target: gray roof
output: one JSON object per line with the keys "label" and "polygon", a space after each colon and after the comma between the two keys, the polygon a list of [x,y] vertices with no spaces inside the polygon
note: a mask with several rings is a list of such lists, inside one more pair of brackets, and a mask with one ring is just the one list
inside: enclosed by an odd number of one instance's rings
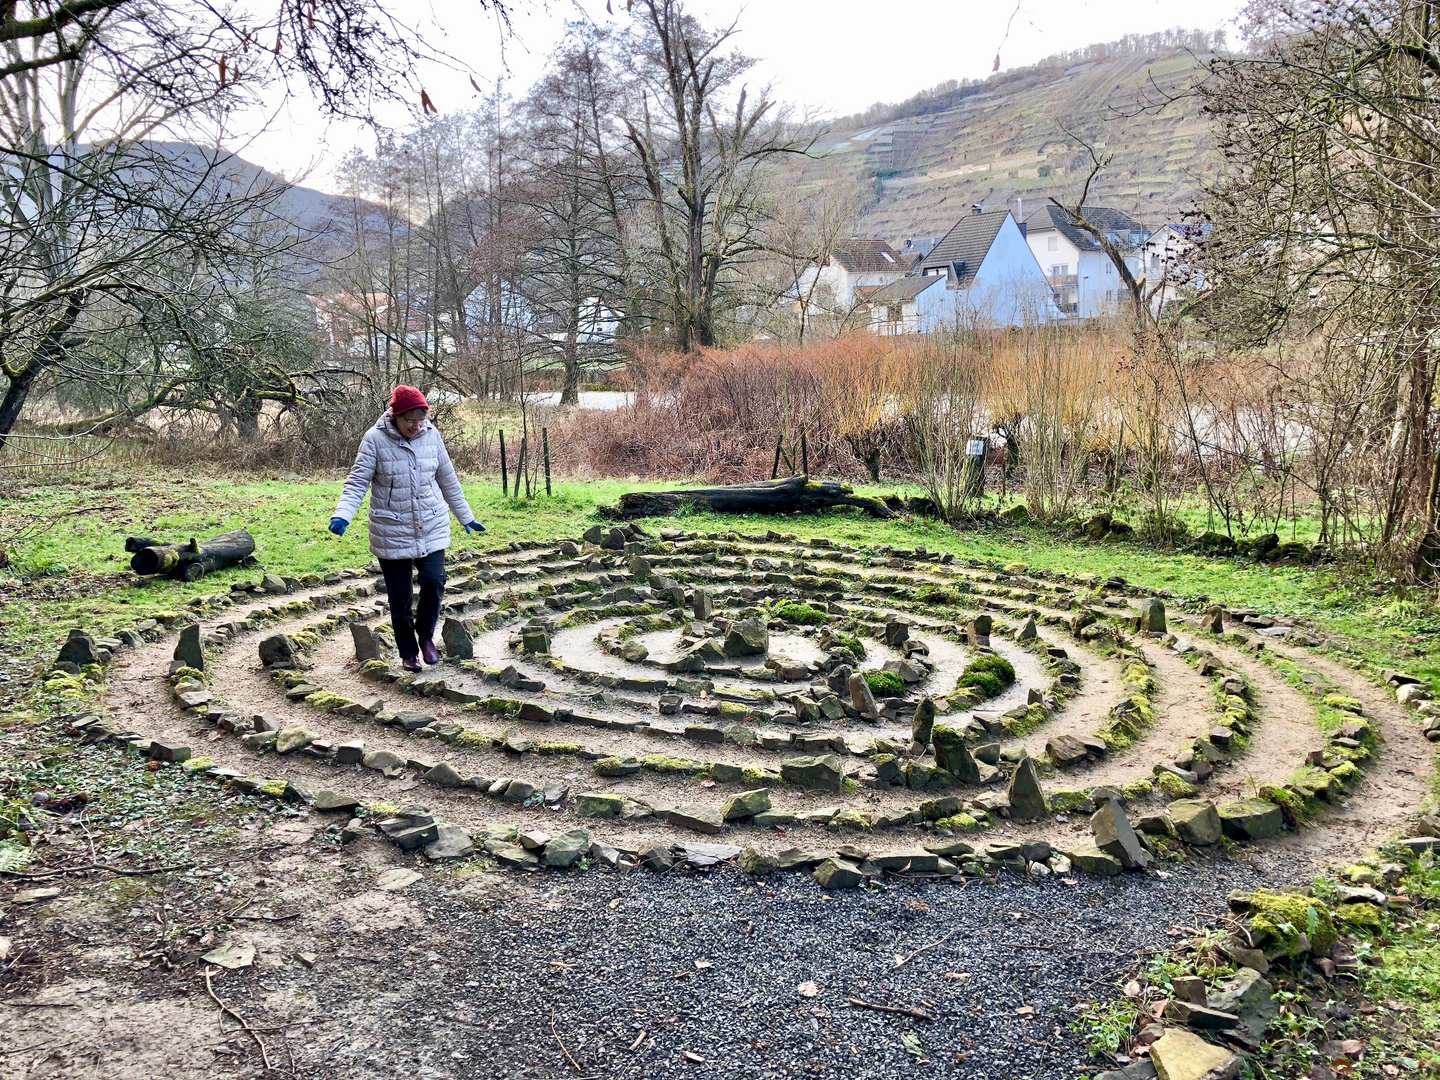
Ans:
{"label": "gray roof", "polygon": [[951,229],[919,263],[917,269],[922,273],[928,269],[943,269],[950,273],[954,263],[962,263],[953,283],[959,286],[967,286],[977,272],[1009,213],[1005,208],[969,215],[961,219]]}
{"label": "gray roof", "polygon": [[[1067,211],[1053,204],[1044,206],[1027,220],[1027,233],[1031,234],[1056,229],[1080,251],[1098,251],[1102,249],[1096,238],[1076,225],[1074,217]],[[1150,231],[1125,212],[1109,208],[1088,205],[1080,208],[1085,220],[1108,234],[1122,248],[1134,246],[1128,234],[1138,233],[1142,242]]]}
{"label": "gray roof", "polygon": [[882,286],[857,288],[857,292],[871,303],[901,303],[910,301],[927,289],[946,280],[943,276],[910,276],[889,283]]}
{"label": "gray roof", "polygon": [[899,254],[885,240],[858,238],[853,237],[837,246],[833,256],[850,273],[896,272],[903,273],[909,269],[909,261]]}

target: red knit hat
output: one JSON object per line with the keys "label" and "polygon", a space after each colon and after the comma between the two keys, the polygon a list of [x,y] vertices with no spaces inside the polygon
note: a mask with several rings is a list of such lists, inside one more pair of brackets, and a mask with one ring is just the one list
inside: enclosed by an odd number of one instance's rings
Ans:
{"label": "red knit hat", "polygon": [[418,388],[404,384],[395,386],[390,401],[390,413],[395,416],[399,416],[416,409],[429,409],[428,403],[422,392]]}

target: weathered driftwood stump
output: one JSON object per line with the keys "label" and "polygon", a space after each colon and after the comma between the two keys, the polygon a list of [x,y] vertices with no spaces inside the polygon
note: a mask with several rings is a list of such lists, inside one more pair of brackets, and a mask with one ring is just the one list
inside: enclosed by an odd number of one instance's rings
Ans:
{"label": "weathered driftwood stump", "polygon": [[794,476],[785,479],[714,487],[703,487],[660,492],[634,492],[621,495],[618,510],[619,517],[627,518],[669,515],[688,503],[693,508],[733,514],[779,514],[814,511],[837,506],[856,506],[879,518],[893,518],[894,512],[879,499],[855,495],[849,486],[835,480],[814,480],[804,476]]}
{"label": "weathered driftwood stump", "polygon": [[163,544],[147,537],[129,537],[125,543],[126,550],[133,553],[130,564],[133,571],[142,575],[165,575],[173,578],[194,581],[213,571],[241,563],[252,555],[255,549],[254,539],[246,529],[238,529],[215,537],[202,543],[193,538],[183,544]]}

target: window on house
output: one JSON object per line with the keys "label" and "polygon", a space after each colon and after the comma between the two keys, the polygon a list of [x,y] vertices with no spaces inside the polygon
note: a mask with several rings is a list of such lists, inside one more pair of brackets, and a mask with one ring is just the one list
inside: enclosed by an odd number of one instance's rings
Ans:
{"label": "window on house", "polygon": [[1105,299],[1107,303],[1113,303],[1115,298],[1115,290],[1107,290],[1105,294]]}
{"label": "window on house", "polygon": [[902,315],[902,305],[898,304],[889,304],[886,306],[887,320],[892,323],[897,323],[901,321]]}
{"label": "window on house", "polygon": [[1047,250],[1052,251],[1058,250],[1058,238],[1053,235],[1048,237],[1047,246]]}
{"label": "window on house", "polygon": [[1107,259],[1105,262],[1104,270],[1107,275],[1112,274],[1114,270],[1113,264]]}

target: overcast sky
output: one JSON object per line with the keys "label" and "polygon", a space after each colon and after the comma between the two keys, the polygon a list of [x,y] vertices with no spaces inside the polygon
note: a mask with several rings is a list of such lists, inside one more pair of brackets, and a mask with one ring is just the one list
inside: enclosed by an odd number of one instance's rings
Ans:
{"label": "overcast sky", "polygon": [[[1243,0],[1192,0],[1184,4],[1154,0],[1018,0],[860,0],[692,0],[691,9],[712,25],[738,19],[737,45],[758,61],[752,79],[757,84],[772,83],[779,98],[831,117],[857,112],[877,101],[897,101],[948,79],[985,78],[998,51],[1003,69],[1025,66],[1049,54],[1177,25],[1210,30],[1226,28],[1232,43],[1239,41],[1232,24]],[[458,61],[458,69],[434,64],[421,73],[425,88],[442,113],[473,108],[481,100],[468,81],[472,74],[483,88],[501,76],[518,97],[542,71],[549,48],[562,32],[565,21],[584,18],[610,24],[625,20],[624,0],[611,0],[615,15],[607,14],[605,0],[516,0],[511,35],[501,34],[492,17],[477,11],[474,0],[392,0],[390,7]],[[230,147],[247,158],[314,187],[329,189],[335,160],[353,146],[374,147],[374,135],[363,125],[326,121],[308,100],[300,99],[274,104],[268,114],[239,119]],[[410,120],[403,108],[389,108],[378,119],[401,128]],[[269,122],[258,136],[248,133]]]}

